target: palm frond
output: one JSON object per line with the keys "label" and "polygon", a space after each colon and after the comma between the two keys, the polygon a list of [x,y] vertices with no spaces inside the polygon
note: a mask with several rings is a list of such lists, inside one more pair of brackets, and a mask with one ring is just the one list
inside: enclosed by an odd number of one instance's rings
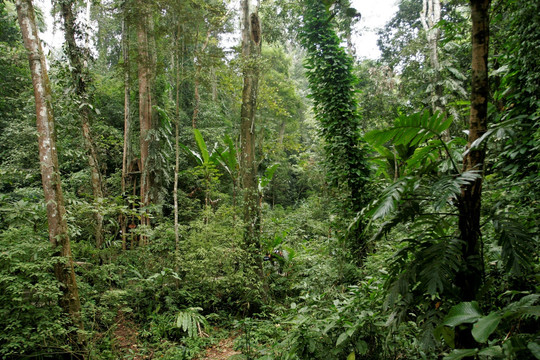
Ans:
{"label": "palm frond", "polygon": [[451,124],[452,118],[449,117],[445,119],[444,115],[438,113],[431,115],[427,112],[422,113],[416,113],[409,116],[403,115],[398,118],[392,128],[383,130],[374,130],[365,134],[364,139],[373,146],[381,146],[390,141],[395,145],[404,145],[415,146],[422,142],[441,135]]}
{"label": "palm frond", "polygon": [[530,268],[535,252],[535,240],[533,235],[527,232],[523,226],[512,218],[510,213],[504,213],[502,214],[497,214],[492,217],[492,223],[498,236],[498,244],[502,249],[501,254],[503,261],[506,270],[516,275],[520,274],[525,270]]}
{"label": "palm frond", "polygon": [[403,194],[406,190],[411,184],[410,183],[413,178],[409,177],[403,177],[385,189],[381,194],[378,200],[374,204],[372,208],[368,213],[374,220],[381,218],[383,218],[396,210],[398,204],[401,199]]}
{"label": "palm frond", "polygon": [[478,170],[471,170],[456,176],[443,176],[438,181],[433,184],[431,192],[435,197],[433,205],[435,210],[438,211],[442,209],[447,203],[456,200],[461,191],[462,186],[470,184],[480,177],[480,174]]}

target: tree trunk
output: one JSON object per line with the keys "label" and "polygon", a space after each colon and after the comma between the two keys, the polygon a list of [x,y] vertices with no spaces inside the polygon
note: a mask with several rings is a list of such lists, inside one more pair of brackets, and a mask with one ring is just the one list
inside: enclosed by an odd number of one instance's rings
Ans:
{"label": "tree trunk", "polygon": [[[468,147],[485,133],[487,129],[488,77],[487,65],[489,34],[489,0],[471,0],[472,20],[472,82],[471,105],[469,129]],[[476,296],[481,280],[480,237],[480,220],[482,176],[473,183],[462,188],[459,206],[459,226],[461,237],[465,243],[463,254],[467,267],[466,272],[461,278],[462,300],[467,301],[473,300]],[[463,171],[476,170],[481,172],[485,157],[485,149],[478,148],[469,151],[463,161]]]}
{"label": "tree trunk", "polygon": [[[148,171],[149,141],[147,138],[149,132],[152,128],[152,93],[151,89],[152,83],[152,60],[149,48],[149,39],[148,32],[149,24],[152,20],[149,15],[144,1],[140,0],[136,3],[138,4],[139,16],[137,24],[138,62],[139,105],[140,137],[141,173],[140,194],[142,206],[148,206],[150,202],[151,179]],[[149,225],[149,217],[144,214],[141,218],[141,225]],[[144,245],[146,238],[142,235],[140,238],[140,245]]]}
{"label": "tree trunk", "polygon": [[[177,32],[175,38],[175,59],[176,57],[175,65],[176,69],[175,76],[176,93],[175,110],[176,119],[175,124],[175,162],[174,185],[173,193],[174,203],[174,218],[175,240],[175,249],[178,256],[179,250],[179,223],[178,219],[179,215],[178,202],[178,187],[179,159],[180,154],[179,141],[180,111],[180,76],[181,72],[180,59],[181,55],[179,49],[178,38],[180,34],[180,26],[178,26]],[[182,50],[183,52],[183,45]]]}
{"label": "tree trunk", "polygon": [[[205,41],[200,50],[195,51],[194,57],[195,57],[194,61],[195,65],[194,86],[194,102],[195,100],[194,107],[192,117],[192,128],[197,128],[197,123],[198,115],[200,108],[200,94],[199,90],[200,86],[200,76],[202,68],[200,57],[204,52],[209,43],[211,32],[209,28],[206,35]],[[198,41],[198,37],[197,35],[196,41]]]}
{"label": "tree trunk", "polygon": [[[483,268],[482,264],[480,219],[482,182],[482,176],[474,182],[462,187],[459,202],[459,224],[460,236],[464,243],[462,251],[464,265],[457,277],[457,285],[461,288],[461,301],[470,301],[476,299],[482,280]],[[483,135],[487,129],[488,79],[488,70],[487,66],[489,38],[489,0],[471,0],[472,36],[472,83],[468,146],[469,149],[472,143]],[[475,170],[482,172],[485,156],[485,148],[471,149],[463,159],[463,171]],[[460,347],[466,348],[474,347],[475,343],[471,336],[469,331],[459,332],[457,341]]]}
{"label": "tree trunk", "polygon": [[258,15],[249,11],[249,0],[241,0],[243,30],[242,31],[242,57],[244,64],[243,77],[244,75],[242,96],[241,115],[241,157],[240,162],[242,178],[242,184],[244,191],[244,219],[246,226],[246,241],[252,245],[258,247],[258,230],[260,222],[258,207],[258,198],[257,173],[255,155],[255,116],[258,91],[258,81],[259,73],[256,62],[260,54],[260,27]]}
{"label": "tree trunk", "polygon": [[[121,182],[122,192],[122,196],[126,196],[126,186],[128,166],[130,147],[130,129],[131,125],[130,108],[130,72],[129,49],[129,29],[126,15],[125,14],[122,23],[122,48],[124,67],[124,139],[122,165],[122,177]],[[123,214],[121,217],[122,235],[122,246],[123,250],[127,250],[127,216]],[[124,7],[124,12],[128,11]]]}
{"label": "tree trunk", "polygon": [[[72,78],[75,88],[75,92],[81,104],[79,111],[85,148],[87,152],[89,165],[91,172],[91,179],[94,201],[97,207],[101,199],[103,199],[103,191],[102,180],[96,147],[91,135],[90,122],[90,106],[89,108],[90,97],[87,90],[90,79],[85,52],[88,50],[78,47],[75,39],[76,25],[71,2],[60,2],[62,15],[64,22],[64,33],[67,46],[67,53],[72,68],[71,72]],[[97,209],[95,213],[96,228],[96,232],[95,236],[97,249],[101,247],[103,240],[103,216]]]}
{"label": "tree trunk", "polygon": [[[55,276],[61,284],[62,295],[59,304],[70,317],[74,325],[82,329],[82,323],[80,315],[81,308],[71,252],[58,163],[52,105],[51,91],[45,61],[37,31],[33,6],[31,0],[17,0],[16,4],[19,22],[25,46],[27,50],[32,77],[35,98],[40,164],[49,231],[49,239],[54,248],[59,259],[55,264]],[[67,261],[61,260],[66,257]]]}
{"label": "tree trunk", "polygon": [[[463,241],[462,253],[464,264],[457,276],[456,282],[461,292],[461,301],[475,301],[482,283],[483,265],[483,259],[481,249],[480,215],[482,195],[482,175],[472,183],[462,187],[458,205],[459,209],[459,226],[460,236]],[[471,90],[471,109],[469,121],[469,137],[467,146],[470,150],[472,143],[483,135],[487,129],[487,110],[489,89],[488,76],[489,26],[489,12],[490,0],[471,0],[472,35]],[[477,170],[482,173],[486,152],[484,148],[471,149],[463,159],[463,171]],[[476,343],[473,339],[469,328],[460,330],[456,334],[456,347],[469,349],[475,347]]]}
{"label": "tree trunk", "polygon": [[441,5],[440,0],[423,0],[423,7],[420,18],[423,28],[426,33],[430,55],[430,61],[433,71],[433,75],[431,81],[432,85],[431,96],[431,104],[433,112],[444,112],[444,105],[442,101],[443,87],[439,84],[440,80],[440,66],[438,54],[438,44],[441,32],[437,25],[441,17]]}

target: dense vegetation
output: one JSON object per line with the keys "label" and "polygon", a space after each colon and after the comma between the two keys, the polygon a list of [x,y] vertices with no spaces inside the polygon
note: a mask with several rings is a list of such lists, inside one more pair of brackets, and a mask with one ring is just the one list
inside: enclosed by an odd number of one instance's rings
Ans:
{"label": "dense vegetation", "polygon": [[[400,0],[398,11],[379,33],[380,60],[367,59],[351,43],[351,29],[362,17],[347,0],[262,1],[258,8],[249,2],[144,0],[54,1],[53,14],[45,14],[30,0],[0,1],[0,359],[203,359],[206,350],[227,339],[241,359],[540,359],[540,264],[538,255],[540,224],[540,2],[508,0]],[[66,43],[45,58],[32,31],[43,26],[44,15],[57,18]],[[228,35],[241,33],[241,39],[231,47]]]}

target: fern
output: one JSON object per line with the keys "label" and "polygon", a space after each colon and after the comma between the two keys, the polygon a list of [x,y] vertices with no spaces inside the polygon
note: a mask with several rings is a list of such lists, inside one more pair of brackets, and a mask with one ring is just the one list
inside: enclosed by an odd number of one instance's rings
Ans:
{"label": "fern", "polygon": [[462,186],[470,184],[480,177],[480,172],[476,170],[472,170],[463,173],[456,177],[454,176],[444,176],[438,181],[433,184],[431,191],[431,193],[435,195],[433,206],[436,211],[440,210],[449,202],[456,200],[461,191]]}
{"label": "fern", "polygon": [[493,215],[492,219],[492,223],[498,236],[498,244],[502,249],[502,258],[506,270],[516,275],[520,275],[524,271],[530,268],[532,263],[532,259],[535,253],[535,238],[525,230],[520,223],[511,218],[509,213]]}
{"label": "fern", "polygon": [[374,220],[385,217],[396,210],[398,204],[406,190],[412,186],[411,181],[413,178],[409,177],[405,177],[400,179],[390,186],[383,191],[379,198],[374,204],[371,210],[367,215],[371,215],[372,219]]}
{"label": "fern", "polygon": [[177,316],[176,323],[176,327],[180,328],[187,333],[189,337],[193,338],[197,336],[205,336],[203,329],[207,324],[206,318],[198,312],[203,310],[199,307],[191,307],[180,312]]}
{"label": "fern", "polygon": [[364,139],[373,146],[381,146],[390,141],[395,145],[404,145],[415,146],[434,137],[439,137],[450,125],[453,119],[449,117],[445,119],[444,115],[438,113],[431,115],[427,112],[423,113],[416,113],[409,116],[403,115],[396,119],[394,126],[389,129],[371,131],[365,134]]}

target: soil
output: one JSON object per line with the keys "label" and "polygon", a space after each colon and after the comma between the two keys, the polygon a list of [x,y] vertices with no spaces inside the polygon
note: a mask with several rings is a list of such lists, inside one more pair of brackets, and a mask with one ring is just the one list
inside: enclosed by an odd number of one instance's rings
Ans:
{"label": "soil", "polygon": [[217,344],[206,350],[205,354],[201,357],[198,358],[198,360],[225,360],[230,358],[231,356],[241,354],[241,352],[233,350],[234,341],[236,336],[232,336],[222,340]]}
{"label": "soil", "polygon": [[141,351],[138,347],[138,335],[139,333],[136,324],[125,316],[122,312],[119,312],[116,318],[116,323],[117,325],[114,331],[114,339],[113,346],[115,353],[123,357],[125,355],[132,354],[132,360],[140,360],[151,359],[153,355],[146,355],[140,354]]}

